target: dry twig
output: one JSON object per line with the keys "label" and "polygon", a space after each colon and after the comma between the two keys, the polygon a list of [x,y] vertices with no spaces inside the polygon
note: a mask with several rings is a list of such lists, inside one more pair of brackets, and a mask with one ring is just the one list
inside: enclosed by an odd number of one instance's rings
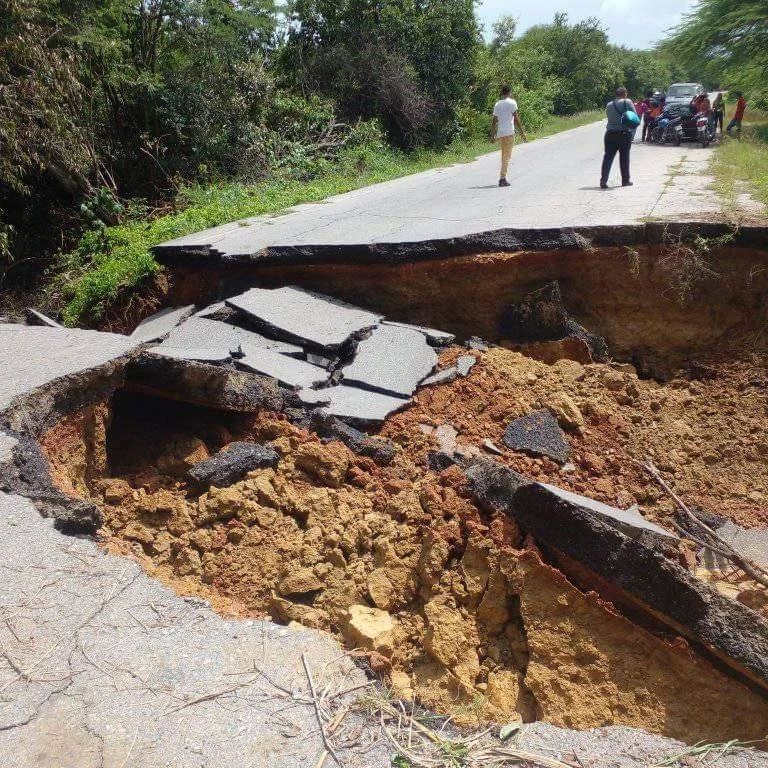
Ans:
{"label": "dry twig", "polygon": [[727,542],[693,513],[661,476],[658,470],[648,458],[645,463],[637,462],[659,485],[670,497],[685,516],[702,534],[704,541],[684,531],[692,540],[709,548],[734,563],[750,577],[762,585],[768,588],[768,571],[744,558]]}

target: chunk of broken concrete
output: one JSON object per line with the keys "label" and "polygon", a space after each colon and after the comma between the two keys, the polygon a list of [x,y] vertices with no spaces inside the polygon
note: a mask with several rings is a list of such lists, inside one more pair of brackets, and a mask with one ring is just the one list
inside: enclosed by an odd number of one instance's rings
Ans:
{"label": "chunk of broken concrete", "polygon": [[471,336],[470,338],[466,340],[465,345],[468,349],[483,352],[489,350],[489,345],[486,341],[479,337],[475,336]]}
{"label": "chunk of broken concrete", "polygon": [[322,349],[335,350],[342,346],[353,336],[378,325],[383,317],[330,297],[293,286],[276,289],[253,288],[240,295],[226,300],[228,305],[242,312],[268,331],[269,335],[293,342],[308,343]]}
{"label": "chunk of broken concrete", "polygon": [[592,359],[596,361],[607,361],[609,357],[608,349],[605,339],[588,331],[571,317],[564,305],[558,281],[553,281],[540,288],[527,294],[522,300],[508,307],[502,318],[500,326],[503,337],[515,344],[520,343],[557,341],[573,336],[583,340],[588,346]]}
{"label": "chunk of broken concrete", "polygon": [[503,436],[503,441],[507,447],[533,455],[547,457],[562,465],[567,462],[570,450],[567,440],[556,419],[550,411],[545,408],[516,419],[509,424]]}
{"label": "chunk of broken concrete", "polygon": [[148,317],[141,322],[130,335],[130,339],[138,344],[160,340],[170,333],[174,328],[189,317],[194,311],[194,305],[164,309]]}
{"label": "chunk of broken concrete", "polygon": [[199,316],[193,316],[171,330],[161,347],[186,347],[194,349],[224,349],[229,351],[236,350],[241,346],[267,349],[294,357],[303,357],[304,351],[300,346],[269,338],[255,332],[230,323]]}
{"label": "chunk of broken concrete", "polygon": [[471,355],[462,355],[457,358],[456,363],[456,368],[459,375],[463,377],[466,377],[476,363],[476,358]]}
{"label": "chunk of broken concrete", "polygon": [[427,327],[387,320],[384,320],[382,324],[415,330],[423,334],[431,346],[436,346],[440,347],[450,345],[455,339],[455,335],[447,332]]}
{"label": "chunk of broken concrete", "polygon": [[63,329],[65,327],[46,315],[33,308],[27,308],[25,311],[27,322],[31,325],[40,325],[55,328]]}
{"label": "chunk of broken concrete", "polygon": [[282,384],[295,389],[308,388],[328,380],[328,375],[327,371],[302,360],[295,359],[263,347],[242,344],[241,349],[243,356],[236,360],[237,365],[247,370],[274,378]]}
{"label": "chunk of broken concrete", "polygon": [[274,467],[279,462],[279,457],[275,449],[268,445],[243,442],[233,442],[214,456],[193,466],[188,473],[189,477],[197,483],[214,485],[220,487],[226,487],[242,479],[249,472],[262,467]]}
{"label": "chunk of broken concrete", "polygon": [[441,385],[451,383],[456,380],[458,374],[458,370],[456,366],[452,366],[452,367],[439,371],[421,381],[420,386],[426,386]]}
{"label": "chunk of broken concrete", "polygon": [[372,437],[350,425],[346,424],[336,417],[322,411],[314,411],[311,416],[310,426],[320,437],[339,440],[354,452],[359,455],[368,457],[381,464],[388,464],[395,456],[395,445],[389,439]]}
{"label": "chunk of broken concrete", "polygon": [[342,370],[345,383],[388,394],[404,397],[409,397],[417,387],[419,382],[431,373],[437,362],[437,356],[433,349],[428,345],[424,335],[412,329],[397,326],[381,325],[374,329],[369,337],[359,342],[354,360]]}
{"label": "chunk of broken concrete", "polygon": [[381,422],[389,415],[405,407],[410,403],[410,399],[397,397],[341,384],[319,390],[301,389],[298,394],[301,400],[307,404],[320,406],[328,414],[360,424],[373,424]]}

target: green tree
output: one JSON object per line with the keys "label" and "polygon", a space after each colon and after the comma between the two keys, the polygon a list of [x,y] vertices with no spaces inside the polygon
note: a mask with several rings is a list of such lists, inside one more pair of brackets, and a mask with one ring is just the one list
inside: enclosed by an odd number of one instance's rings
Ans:
{"label": "green tree", "polygon": [[403,147],[444,144],[457,132],[457,111],[467,99],[474,59],[480,43],[472,0],[295,0],[290,7],[289,39],[282,57],[281,69],[286,80],[306,92],[317,91],[335,99],[347,117],[353,119],[379,117],[393,142]]}
{"label": "green tree", "polygon": [[675,55],[692,71],[699,73],[697,79],[706,79],[711,86],[726,86],[752,90],[756,94],[768,95],[768,2],[764,0],[700,0],[697,6],[688,14],[661,47],[671,55]]}

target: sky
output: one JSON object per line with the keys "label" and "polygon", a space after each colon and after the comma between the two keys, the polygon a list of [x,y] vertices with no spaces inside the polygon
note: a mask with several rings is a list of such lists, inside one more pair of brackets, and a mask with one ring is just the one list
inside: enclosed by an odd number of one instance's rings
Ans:
{"label": "sky", "polygon": [[611,42],[637,48],[648,48],[663,37],[665,31],[679,22],[682,15],[696,4],[696,0],[482,0],[477,12],[485,28],[486,37],[491,38],[493,23],[503,15],[513,15],[519,20],[518,31],[523,31],[534,24],[551,22],[556,12],[566,11],[572,23],[591,16],[599,18],[607,29]]}

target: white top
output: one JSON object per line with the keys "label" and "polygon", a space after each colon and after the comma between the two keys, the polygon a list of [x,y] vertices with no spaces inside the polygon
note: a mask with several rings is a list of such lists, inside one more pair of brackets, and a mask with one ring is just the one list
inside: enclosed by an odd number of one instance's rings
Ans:
{"label": "white top", "polygon": [[498,138],[509,136],[514,136],[515,132],[514,119],[514,115],[518,110],[518,106],[516,101],[509,96],[496,102],[493,111],[493,115],[498,119],[498,126],[496,136]]}

